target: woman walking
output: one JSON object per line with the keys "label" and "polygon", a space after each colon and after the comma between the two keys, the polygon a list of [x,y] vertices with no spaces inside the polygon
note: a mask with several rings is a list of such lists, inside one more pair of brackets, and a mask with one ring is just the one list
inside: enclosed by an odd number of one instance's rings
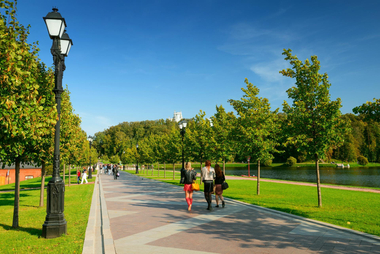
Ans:
{"label": "woman walking", "polygon": [[211,205],[212,199],[211,194],[213,190],[213,182],[215,178],[215,173],[214,168],[211,167],[211,163],[208,159],[205,163],[205,167],[202,168],[202,173],[204,185],[204,195],[206,200],[208,204],[207,210],[212,210],[212,206]]}
{"label": "woman walking", "polygon": [[215,191],[216,207],[219,207],[219,203],[218,198],[222,201],[222,206],[224,209],[225,205],[224,199],[222,195],[223,193],[222,184],[225,180],[225,177],[218,163],[217,165],[216,163],[215,168],[216,175],[215,182]]}
{"label": "woman walking", "polygon": [[192,211],[191,210],[193,199],[193,195],[192,184],[196,179],[196,172],[192,167],[191,169],[191,164],[190,162],[186,162],[185,169],[182,170],[181,174],[182,174],[181,178],[183,179],[185,195],[185,198],[188,205],[188,211]]}

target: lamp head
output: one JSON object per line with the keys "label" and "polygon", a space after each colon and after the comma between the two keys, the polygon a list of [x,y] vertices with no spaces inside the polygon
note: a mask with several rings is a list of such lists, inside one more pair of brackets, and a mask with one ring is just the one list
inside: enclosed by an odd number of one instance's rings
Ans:
{"label": "lamp head", "polygon": [[60,13],[59,13],[57,8],[53,8],[53,11],[48,13],[45,18],[44,16],[43,18],[44,20],[48,30],[50,38],[53,39],[54,37],[58,37],[61,38],[66,27],[66,23],[64,17],[63,19]]}

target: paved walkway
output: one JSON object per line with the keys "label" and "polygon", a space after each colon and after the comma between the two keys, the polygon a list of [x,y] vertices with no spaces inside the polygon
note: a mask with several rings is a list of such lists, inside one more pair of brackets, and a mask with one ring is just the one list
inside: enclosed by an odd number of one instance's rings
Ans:
{"label": "paved walkway", "polygon": [[183,187],[176,186],[140,177],[121,171],[121,177],[114,181],[112,176],[100,175],[94,187],[94,192],[84,246],[83,253],[177,253],[294,253],[380,253],[380,237],[370,235],[328,224],[272,210],[227,199],[225,208],[215,208],[211,212],[205,209],[207,205],[201,192],[194,192],[193,212],[188,212],[184,196]]}

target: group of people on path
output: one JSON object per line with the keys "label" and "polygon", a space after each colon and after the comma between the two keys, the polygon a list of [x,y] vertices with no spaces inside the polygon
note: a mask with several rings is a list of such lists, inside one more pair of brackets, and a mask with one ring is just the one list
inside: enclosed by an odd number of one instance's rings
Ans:
{"label": "group of people on path", "polygon": [[[214,168],[211,167],[211,163],[208,159],[202,169],[202,173],[204,186],[204,196],[206,201],[208,205],[206,210],[212,210],[212,198],[211,194],[213,193],[215,194],[216,206],[214,207],[219,207],[219,198],[222,203],[222,207],[225,208],[225,202],[223,196],[222,197],[223,192],[222,185],[225,180],[225,177],[218,163]],[[191,211],[193,199],[193,191],[192,185],[196,180],[196,171],[191,167],[191,163],[187,161],[185,168],[181,170],[181,179],[180,183],[184,183],[185,198],[188,205],[188,211]]]}
{"label": "group of people on path", "polygon": [[112,171],[112,175],[113,174],[115,180],[116,180],[118,176],[119,177],[118,165],[114,164],[113,165],[111,164],[105,164],[104,163],[103,168],[104,173],[110,175]]}

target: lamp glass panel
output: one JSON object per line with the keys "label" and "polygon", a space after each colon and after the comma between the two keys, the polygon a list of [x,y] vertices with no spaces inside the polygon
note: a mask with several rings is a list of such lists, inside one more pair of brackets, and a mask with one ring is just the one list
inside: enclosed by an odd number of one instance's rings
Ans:
{"label": "lamp glass panel", "polygon": [[73,43],[69,42],[66,54],[66,57],[68,55],[71,48],[72,44]]}
{"label": "lamp glass panel", "polygon": [[179,124],[179,128],[182,129],[183,127],[183,125],[181,124]]}
{"label": "lamp glass panel", "polygon": [[69,46],[70,43],[69,40],[62,40],[61,38],[60,43],[61,49],[61,53],[62,55],[66,55],[68,54]]}
{"label": "lamp glass panel", "polygon": [[61,22],[61,29],[59,33],[59,37],[61,38],[63,34],[63,33],[65,30],[65,23],[63,22]]}
{"label": "lamp glass panel", "polygon": [[182,122],[184,123],[182,124],[185,129],[187,125],[187,123],[186,122]]}
{"label": "lamp glass panel", "polygon": [[64,28],[64,22],[62,20],[54,19],[45,19],[46,24],[48,29],[49,34],[51,37],[56,36],[61,36],[63,32],[62,25]]}

